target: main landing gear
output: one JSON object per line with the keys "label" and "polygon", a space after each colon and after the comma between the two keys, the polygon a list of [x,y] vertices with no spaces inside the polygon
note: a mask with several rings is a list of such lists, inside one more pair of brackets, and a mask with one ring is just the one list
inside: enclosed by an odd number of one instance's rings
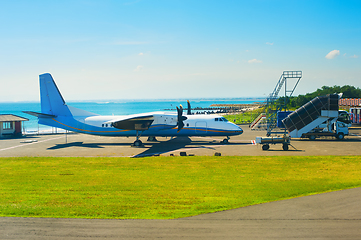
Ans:
{"label": "main landing gear", "polygon": [[139,136],[140,137],[142,133],[138,134],[140,133],[137,131],[136,131],[136,139],[133,144],[132,146],[136,147],[140,147],[144,145],[143,144],[141,140],[139,140]]}
{"label": "main landing gear", "polygon": [[141,147],[143,144],[141,140],[136,140],[133,144],[134,147]]}
{"label": "main landing gear", "polygon": [[[136,141],[131,145],[134,147],[139,147],[143,146],[143,144],[141,140],[139,138],[141,134],[138,134],[137,132]],[[149,136],[147,140],[149,142],[157,142],[157,140],[155,136]]]}

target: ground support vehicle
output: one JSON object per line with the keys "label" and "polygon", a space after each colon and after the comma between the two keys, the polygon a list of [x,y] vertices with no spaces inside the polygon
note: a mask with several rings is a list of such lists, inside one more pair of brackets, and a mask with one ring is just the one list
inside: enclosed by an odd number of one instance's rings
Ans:
{"label": "ground support vehicle", "polygon": [[325,128],[316,128],[311,131],[307,133],[302,134],[301,138],[309,138],[310,140],[314,140],[319,137],[328,137],[326,136],[334,137],[339,140],[343,140],[345,136],[349,134],[349,124],[343,123],[345,122],[336,121],[336,119],[334,119],[330,121],[327,121],[326,126]]}
{"label": "ground support vehicle", "polygon": [[282,135],[284,136],[268,137],[256,137],[256,143],[262,145],[262,150],[267,150],[270,148],[270,144],[282,144],[282,146],[283,150],[287,151],[289,149],[290,141],[290,137],[286,135]]}

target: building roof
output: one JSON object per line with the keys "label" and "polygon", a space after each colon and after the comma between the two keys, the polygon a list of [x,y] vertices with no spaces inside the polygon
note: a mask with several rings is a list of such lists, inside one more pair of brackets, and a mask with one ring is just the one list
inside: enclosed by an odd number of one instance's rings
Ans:
{"label": "building roof", "polygon": [[0,114],[0,122],[5,122],[20,121],[29,121],[29,119],[18,116],[11,114]]}

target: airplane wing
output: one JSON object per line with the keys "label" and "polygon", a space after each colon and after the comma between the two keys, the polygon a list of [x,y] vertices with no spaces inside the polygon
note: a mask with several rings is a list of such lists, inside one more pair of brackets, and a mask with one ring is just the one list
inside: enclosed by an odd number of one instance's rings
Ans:
{"label": "airplane wing", "polygon": [[112,125],[114,127],[119,129],[132,130],[139,130],[143,131],[149,129],[150,125],[152,124],[154,120],[154,116],[152,115],[142,115],[134,116],[135,115],[124,118],[118,119],[106,122]]}

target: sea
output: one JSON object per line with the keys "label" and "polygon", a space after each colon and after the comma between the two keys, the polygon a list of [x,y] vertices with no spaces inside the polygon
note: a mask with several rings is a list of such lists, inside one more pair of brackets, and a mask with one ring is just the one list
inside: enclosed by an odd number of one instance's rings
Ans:
{"label": "sea", "polygon": [[[100,101],[102,100],[86,101],[68,101],[67,105],[91,112],[101,115],[126,115],[149,112],[159,111],[172,112],[176,111],[176,107],[182,104],[183,108],[187,108],[187,100],[183,99],[172,99],[132,100],[126,99],[128,100],[108,100]],[[24,113],[21,111],[28,111],[41,112],[41,107],[40,102],[0,102],[0,114],[12,114],[29,119],[29,121],[23,122],[23,134],[42,133],[53,133],[62,132],[62,130],[39,124],[36,117]],[[264,99],[258,98],[220,98],[218,99],[190,99],[191,107],[192,109],[197,108],[207,108],[214,104],[250,104],[264,101]]]}

